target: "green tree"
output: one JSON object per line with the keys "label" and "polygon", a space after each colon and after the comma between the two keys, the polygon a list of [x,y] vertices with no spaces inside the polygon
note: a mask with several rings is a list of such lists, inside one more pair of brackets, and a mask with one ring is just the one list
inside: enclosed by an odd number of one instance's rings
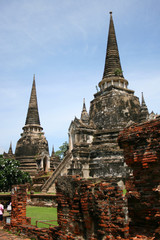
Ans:
{"label": "green tree", "polygon": [[18,161],[13,159],[4,159],[1,155],[0,158],[0,191],[10,191],[12,187],[12,185],[18,184],[31,183],[31,179],[28,173],[24,172],[19,169],[19,165],[20,165]]}
{"label": "green tree", "polygon": [[63,158],[65,153],[68,149],[68,144],[66,140],[62,145],[62,146],[59,147],[59,151],[58,149],[55,153],[55,155],[59,156],[62,161]]}

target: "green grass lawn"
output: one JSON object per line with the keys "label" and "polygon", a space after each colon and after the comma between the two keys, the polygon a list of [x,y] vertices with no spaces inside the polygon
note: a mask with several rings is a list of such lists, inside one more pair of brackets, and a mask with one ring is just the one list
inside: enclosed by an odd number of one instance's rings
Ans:
{"label": "green grass lawn", "polygon": [[[39,207],[31,206],[27,206],[26,213],[27,211],[26,216],[31,218],[31,223],[32,225],[36,225],[36,221],[39,220],[48,220],[47,223],[52,223],[50,224],[58,225],[57,220],[57,208],[49,207]],[[49,226],[49,225],[41,223],[40,224],[39,222],[37,226],[41,228],[43,227],[48,228]],[[56,222],[50,222],[50,220],[56,220]]]}
{"label": "green grass lawn", "polygon": [[3,194],[7,195],[10,195],[12,193],[10,192],[0,192],[0,195],[5,195]]}

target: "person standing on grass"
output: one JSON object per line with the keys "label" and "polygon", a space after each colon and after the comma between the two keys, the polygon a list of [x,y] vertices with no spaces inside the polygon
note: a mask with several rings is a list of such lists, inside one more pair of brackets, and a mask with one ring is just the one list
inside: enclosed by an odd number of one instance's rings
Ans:
{"label": "person standing on grass", "polygon": [[2,203],[0,203],[0,220],[2,223],[3,219],[4,207]]}

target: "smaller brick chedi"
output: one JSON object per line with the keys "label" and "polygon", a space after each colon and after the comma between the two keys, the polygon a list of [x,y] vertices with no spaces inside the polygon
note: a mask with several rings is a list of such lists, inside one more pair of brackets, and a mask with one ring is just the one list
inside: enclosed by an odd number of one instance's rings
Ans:
{"label": "smaller brick chedi", "polygon": [[33,83],[31,93],[27,115],[25,125],[23,128],[23,134],[22,132],[21,137],[18,141],[16,147],[15,154],[15,158],[20,161],[20,166],[21,170],[29,172],[31,175],[35,175],[37,173],[37,169],[38,170],[48,171],[50,168],[50,159],[49,154],[48,143],[44,135],[43,129],[40,124],[37,99],[35,80],[35,74],[33,78]]}

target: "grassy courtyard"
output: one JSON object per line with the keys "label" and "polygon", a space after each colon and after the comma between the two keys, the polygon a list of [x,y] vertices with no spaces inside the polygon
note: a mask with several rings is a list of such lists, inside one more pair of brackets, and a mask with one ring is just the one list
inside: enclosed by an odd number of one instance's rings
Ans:
{"label": "grassy courtyard", "polygon": [[[57,220],[57,212],[57,208],[49,207],[39,207],[31,206],[27,206],[27,212],[26,216],[31,218],[31,223],[32,225],[36,225],[36,221],[39,220],[47,220],[47,223],[52,223],[50,224],[58,225]],[[44,227],[48,228],[49,226],[48,224],[40,223],[38,221],[38,225],[37,226],[41,228]],[[56,221],[52,222],[50,221],[52,220],[56,220]]]}

